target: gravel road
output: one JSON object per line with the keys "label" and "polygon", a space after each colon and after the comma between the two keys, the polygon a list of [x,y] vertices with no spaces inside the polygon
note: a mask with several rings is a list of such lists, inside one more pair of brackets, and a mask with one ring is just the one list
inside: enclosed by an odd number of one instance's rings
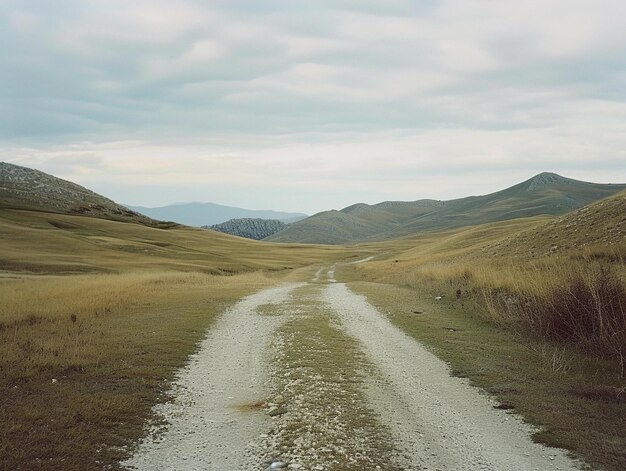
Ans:
{"label": "gravel road", "polygon": [[198,352],[191,357],[189,363],[179,374],[170,392],[176,400],[155,407],[155,415],[167,425],[162,427],[156,426],[148,438],[141,443],[132,458],[121,464],[131,469],[150,471],[222,470],[227,471],[259,469],[259,464],[250,447],[268,426],[269,418],[261,411],[240,412],[241,408],[264,399],[267,380],[267,348],[273,333],[282,321],[278,317],[258,315],[258,307],[283,303],[289,299],[290,293],[300,284],[290,284],[265,290],[244,299],[226,311],[208,333]]}
{"label": "gravel road", "polygon": [[391,428],[395,443],[407,461],[403,464],[410,469],[427,470],[479,470],[502,471],[538,470],[571,470],[578,469],[563,451],[545,447],[532,441],[529,436],[534,430],[516,416],[494,408],[496,401],[469,384],[466,379],[452,377],[446,364],[396,327],[361,296],[354,294],[345,284],[329,284],[324,292],[324,299],[338,315],[348,334],[358,339],[363,346],[368,357],[377,366],[377,374],[370,378],[368,390],[372,406]]}
{"label": "gravel road", "polygon": [[[531,441],[532,428],[512,414],[494,408],[494,400],[461,378],[452,377],[447,365],[393,325],[363,297],[352,293],[345,284],[334,282],[335,271],[333,267],[324,273],[318,270],[312,283],[291,284],[263,291],[245,298],[224,314],[208,333],[199,351],[181,371],[171,391],[176,400],[155,407],[155,414],[165,423],[139,444],[133,457],[121,465],[138,470],[208,470],[251,471],[272,469],[329,470],[363,470],[363,463],[377,463],[369,469],[450,471],[475,470],[508,471],[581,469],[562,450],[547,448]],[[324,335],[312,350],[307,344],[311,337],[300,337],[294,326],[318,326],[318,321],[328,326],[314,335]],[[350,372],[355,363],[361,366],[354,378],[332,377],[337,371]],[[337,368],[315,369],[317,362],[327,361],[329,353]],[[366,424],[351,433],[348,425],[357,421]],[[328,452],[341,449],[336,461]],[[364,456],[370,450],[376,457]],[[346,344],[345,355],[339,353]],[[380,446],[389,443],[389,450]]]}

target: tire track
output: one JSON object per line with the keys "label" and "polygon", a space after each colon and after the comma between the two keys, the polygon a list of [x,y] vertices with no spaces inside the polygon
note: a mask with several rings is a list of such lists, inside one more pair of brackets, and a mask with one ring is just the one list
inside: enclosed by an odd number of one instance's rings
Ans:
{"label": "tire track", "polygon": [[396,445],[401,449],[408,469],[461,471],[468,470],[509,471],[532,470],[571,470],[580,469],[562,450],[554,449],[532,442],[530,435],[534,430],[516,416],[494,409],[495,402],[488,396],[470,385],[466,379],[452,377],[446,364],[396,327],[361,296],[353,293],[343,283],[327,284],[322,297],[339,316],[349,335],[360,341],[370,361],[376,366],[378,373],[372,377],[368,388],[371,405],[391,428]]}

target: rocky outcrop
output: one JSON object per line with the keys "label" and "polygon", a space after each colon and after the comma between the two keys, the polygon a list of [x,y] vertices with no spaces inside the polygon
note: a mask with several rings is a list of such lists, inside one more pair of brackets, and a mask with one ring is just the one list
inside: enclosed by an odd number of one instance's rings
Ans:
{"label": "rocky outcrop", "polygon": [[256,240],[261,240],[282,230],[288,225],[278,220],[254,218],[243,218],[239,219],[232,219],[220,224],[202,227],[229,234]]}

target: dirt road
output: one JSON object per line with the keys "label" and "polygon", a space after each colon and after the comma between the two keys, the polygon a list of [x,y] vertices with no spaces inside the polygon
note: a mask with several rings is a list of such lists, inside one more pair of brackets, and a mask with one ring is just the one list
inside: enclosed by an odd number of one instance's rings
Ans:
{"label": "dirt road", "polygon": [[175,401],[158,406],[154,411],[163,423],[136,450],[132,458],[122,465],[138,470],[255,470],[278,469],[322,470],[571,470],[580,468],[560,450],[549,449],[530,440],[531,429],[514,415],[495,409],[493,400],[463,379],[451,377],[447,365],[393,325],[362,297],[354,294],[343,283],[336,283],[334,268],[318,271],[311,282],[285,285],[246,297],[221,317],[172,388]]}

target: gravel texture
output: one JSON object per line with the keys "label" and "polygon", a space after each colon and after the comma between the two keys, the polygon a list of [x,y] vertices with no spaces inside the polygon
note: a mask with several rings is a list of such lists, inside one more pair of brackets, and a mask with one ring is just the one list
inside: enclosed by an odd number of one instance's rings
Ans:
{"label": "gravel texture", "polygon": [[139,444],[133,457],[123,464],[131,469],[184,471],[199,470],[260,471],[271,469],[333,471],[385,470],[508,471],[581,469],[562,451],[531,442],[532,428],[513,414],[494,408],[496,402],[464,379],[452,377],[447,365],[397,328],[361,296],[352,293],[345,284],[334,282],[334,267],[315,274],[314,282],[285,285],[249,296],[224,313],[173,385],[174,401],[154,407],[162,427],[155,425],[149,437]]}
{"label": "gravel texture", "polygon": [[131,469],[150,471],[222,470],[227,471],[259,469],[257,457],[250,452],[250,446],[268,426],[269,418],[263,411],[247,407],[264,400],[267,375],[266,361],[267,347],[273,333],[282,322],[280,317],[259,315],[256,311],[258,307],[284,302],[299,284],[291,284],[265,290],[244,299],[225,312],[209,332],[198,352],[191,357],[188,365],[182,369],[170,392],[176,400],[155,406],[155,414],[164,425],[154,427],[151,434],[139,445],[133,457],[121,464]]}
{"label": "gravel texture", "polygon": [[331,308],[338,313],[347,333],[360,341],[370,361],[377,367],[378,373],[371,378],[368,390],[372,406],[391,428],[395,443],[404,456],[406,469],[427,470],[479,470],[502,471],[541,470],[572,470],[580,468],[561,450],[553,449],[533,442],[529,436],[535,430],[516,416],[494,408],[496,404],[494,400],[469,384],[466,379],[452,377],[446,364],[396,327],[361,296],[354,294],[345,284],[329,284],[322,295]]}

